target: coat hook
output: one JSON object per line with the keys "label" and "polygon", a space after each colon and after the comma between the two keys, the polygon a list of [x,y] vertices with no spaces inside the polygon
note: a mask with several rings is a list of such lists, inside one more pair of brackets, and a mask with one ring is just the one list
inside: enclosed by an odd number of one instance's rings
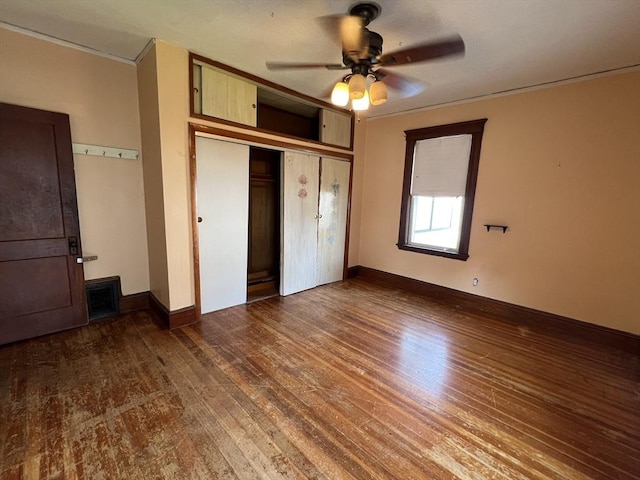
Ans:
{"label": "coat hook", "polygon": [[85,149],[85,154],[88,154],[88,149]]}
{"label": "coat hook", "polygon": [[122,152],[121,152],[118,154],[121,159],[122,157]]}

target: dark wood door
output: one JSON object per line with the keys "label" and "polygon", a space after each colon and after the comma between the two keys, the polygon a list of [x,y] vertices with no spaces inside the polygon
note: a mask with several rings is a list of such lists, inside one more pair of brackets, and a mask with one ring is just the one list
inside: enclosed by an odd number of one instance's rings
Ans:
{"label": "dark wood door", "polygon": [[33,337],[82,325],[87,324],[83,268],[76,260],[81,253],[71,139],[68,115],[0,103],[0,344]]}

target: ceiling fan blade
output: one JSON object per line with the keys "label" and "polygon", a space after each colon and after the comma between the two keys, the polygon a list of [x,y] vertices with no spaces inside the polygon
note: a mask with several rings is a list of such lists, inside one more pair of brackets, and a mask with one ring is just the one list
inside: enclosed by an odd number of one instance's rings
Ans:
{"label": "ceiling fan blade", "polygon": [[350,58],[357,60],[365,47],[364,23],[362,17],[350,16],[345,16],[341,19],[340,26],[340,36],[342,43],[342,50]]}
{"label": "ceiling fan blade", "polygon": [[317,69],[340,70],[348,68],[341,64],[332,64],[310,63],[281,62],[266,62],[266,65],[269,70],[279,70],[302,69]]}
{"label": "ceiling fan blade", "polygon": [[350,15],[329,15],[318,18],[318,20],[332,38],[339,40],[343,52],[354,61],[358,60],[366,46],[365,36],[364,21],[362,17]]}
{"label": "ceiling fan blade", "polygon": [[418,45],[379,56],[378,61],[381,66],[403,65],[405,64],[422,62],[438,58],[461,54],[465,53],[465,43],[459,35],[455,35],[438,41]]}
{"label": "ceiling fan blade", "polygon": [[425,86],[421,83],[417,81],[385,69],[380,68],[375,71],[376,77],[388,86],[400,92],[402,97],[410,97],[416,95],[424,90]]}

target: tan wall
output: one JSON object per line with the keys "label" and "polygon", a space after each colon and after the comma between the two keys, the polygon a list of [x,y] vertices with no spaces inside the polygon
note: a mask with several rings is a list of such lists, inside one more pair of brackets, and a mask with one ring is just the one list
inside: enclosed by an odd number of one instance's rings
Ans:
{"label": "tan wall", "polygon": [[[135,66],[105,58],[0,28],[0,101],[70,114],[72,142],[139,150],[141,145]],[[149,290],[149,286],[144,204],[144,196],[141,160],[115,159],[81,155],[74,155],[81,237],[84,253],[98,254],[99,260],[84,265],[85,279],[91,279],[117,275],[121,277],[123,293],[128,294]]]}
{"label": "tan wall", "polygon": [[162,173],[166,232],[167,262],[170,298],[168,307],[172,311],[195,305],[191,220],[188,127],[189,114],[188,51],[158,40],[156,44],[158,87],[162,157]]}
{"label": "tan wall", "polygon": [[139,96],[139,105],[141,125],[142,156],[144,171],[144,177],[146,221],[149,263],[150,292],[165,306],[169,306],[169,285],[167,263],[167,251],[165,227],[162,161],[161,148],[156,55],[156,48],[154,44],[144,57],[139,62],[137,66],[137,77]]}
{"label": "tan wall", "polygon": [[[640,74],[636,71],[529,92],[397,116],[370,120],[367,124],[359,257],[362,265],[452,288],[637,334],[640,329]],[[397,250],[397,244],[405,142],[403,130],[470,120],[488,117],[483,141],[470,245],[470,258],[465,262]],[[486,232],[484,222],[509,225],[507,234],[494,230]],[[479,286],[472,287],[473,276],[479,278]]]}
{"label": "tan wall", "polygon": [[359,251],[360,239],[360,231],[362,207],[363,184],[366,144],[367,122],[363,120],[356,123],[354,131],[354,155],[352,175],[351,205],[350,216],[349,248],[348,255],[348,267],[360,265]]}
{"label": "tan wall", "polygon": [[151,291],[160,302],[171,311],[191,306],[195,303],[190,205],[190,182],[188,152],[189,87],[188,82],[188,51],[157,39],[138,64],[138,77],[144,158],[144,168],[149,244]]}

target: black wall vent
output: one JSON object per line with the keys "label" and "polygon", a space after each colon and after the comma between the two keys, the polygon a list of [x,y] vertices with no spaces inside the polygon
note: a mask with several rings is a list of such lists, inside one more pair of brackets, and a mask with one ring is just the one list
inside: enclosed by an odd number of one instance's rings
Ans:
{"label": "black wall vent", "polygon": [[113,316],[119,314],[120,282],[120,277],[110,277],[108,278],[92,280],[85,282],[89,321],[93,321]]}

